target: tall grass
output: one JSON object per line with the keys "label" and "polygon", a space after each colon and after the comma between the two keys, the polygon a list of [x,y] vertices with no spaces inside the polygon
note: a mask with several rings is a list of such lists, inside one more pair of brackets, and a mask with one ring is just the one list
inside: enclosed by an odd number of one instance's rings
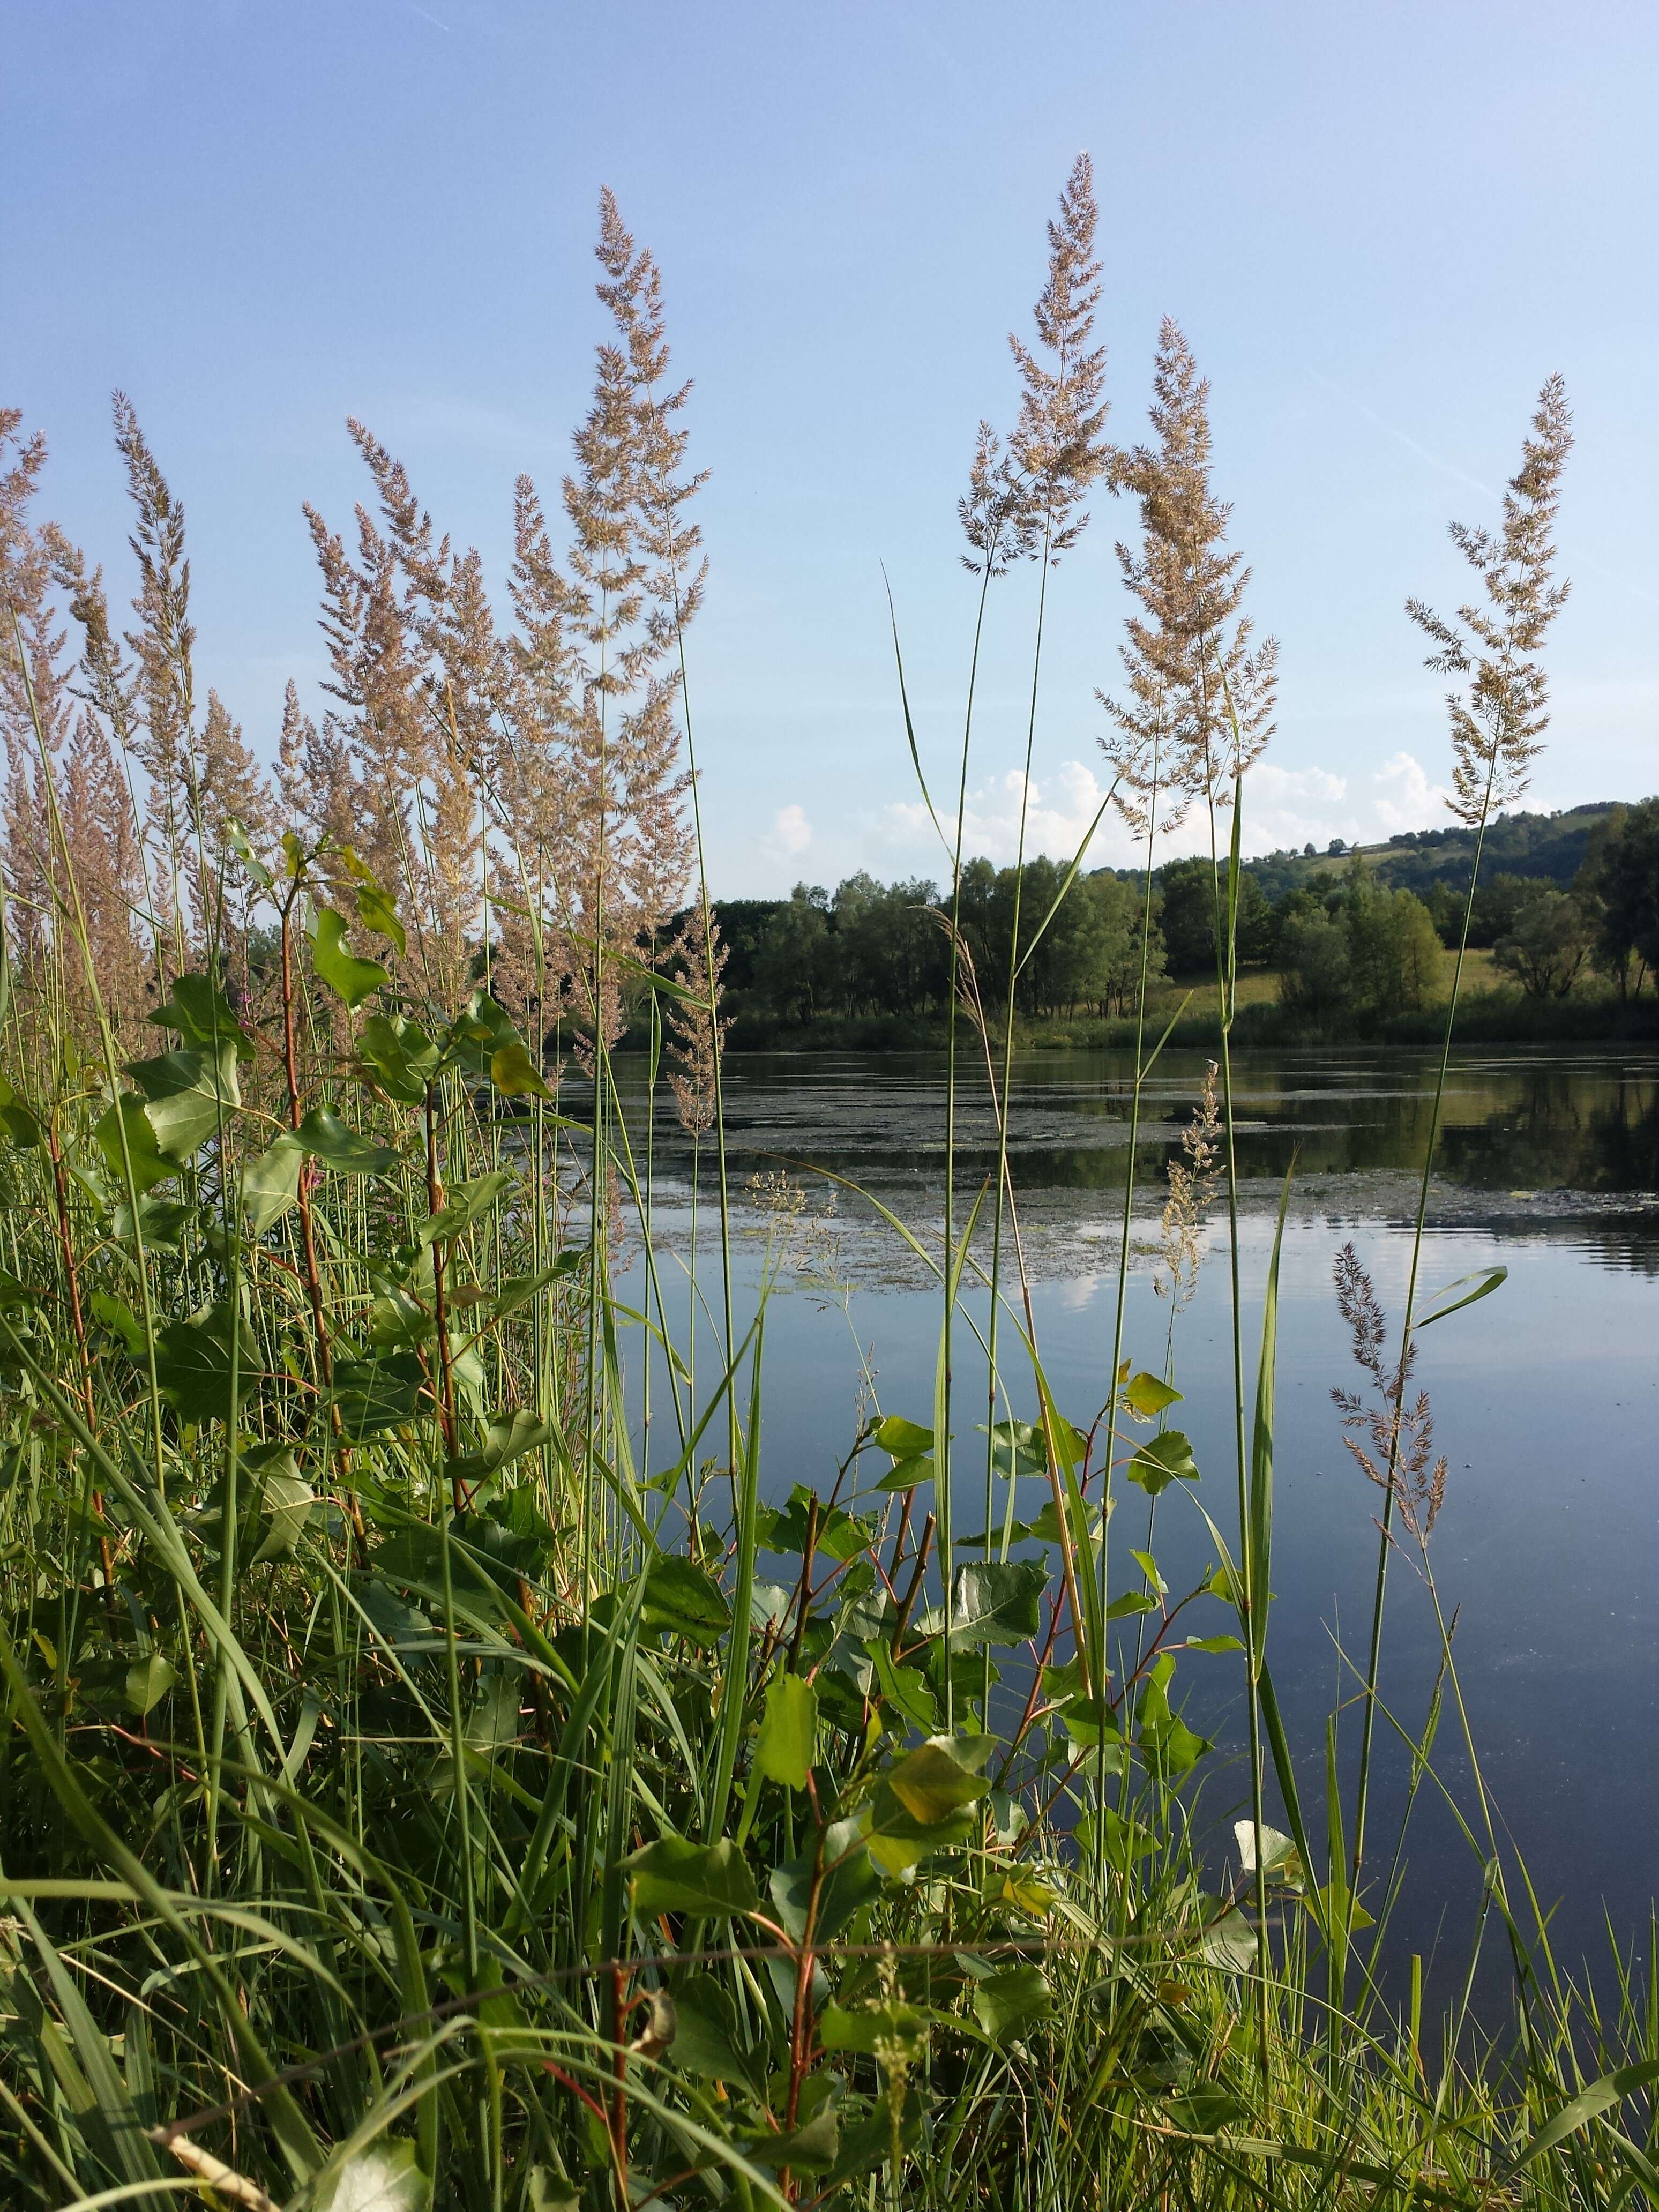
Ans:
{"label": "tall grass", "polygon": [[[1408,1299],[1397,1366],[1368,1365],[1382,1527],[1357,1804],[1344,1808],[1334,1712],[1322,1824],[1307,1816],[1269,1676],[1278,1240],[1260,1340],[1243,1338],[1229,1042],[1244,743],[1234,731],[1231,861],[1216,864],[1237,1500],[1198,1585],[1170,1592],[1151,1552],[1160,1494],[1205,1495],[1178,1407],[1176,1310],[1155,1367],[1128,1356],[1129,1187],[1115,1308],[1091,1402],[1060,1407],[1043,1364],[1008,1142],[1012,1066],[953,925],[961,1038],[981,1055],[997,1123],[995,1188],[966,1199],[952,1152],[944,1231],[877,1210],[939,1285],[936,1372],[850,1422],[826,1489],[788,1481],[762,1434],[777,1239],[745,1264],[733,1237],[714,923],[675,966],[641,961],[606,924],[602,866],[585,943],[586,1074],[559,1073],[481,975],[446,1003],[392,884],[339,837],[230,832],[198,868],[216,886],[199,966],[167,962],[153,1033],[106,1002],[52,744],[30,693],[52,843],[35,958],[0,967],[0,2159],[8,2203],[61,2208],[204,2198],[290,2212],[526,2212],[712,2203],[909,2207],[1603,2205],[1652,2200],[1659,1984],[1620,1950],[1607,1997],[1566,1973],[1487,1799],[1431,1559],[1435,1469],[1405,1382],[1425,1316]],[[1425,2017],[1417,1961],[1395,1988],[1381,1966],[1405,1845],[1369,1884],[1364,1844],[1377,1725],[1408,1750],[1412,1786],[1448,1797],[1484,1875],[1467,1982],[1441,2017]],[[653,1100],[665,1037],[707,1070],[718,1234],[682,1279],[662,1234],[654,1122],[631,1126],[611,1062],[610,988],[650,1030]],[[1441,1674],[1423,1716],[1395,1714],[1382,1692],[1386,1566],[1405,1531],[1440,1621]],[[1184,1717],[1176,1680],[1192,1666],[1241,1669],[1248,1720],[1247,1818],[1222,1842],[1213,1814],[1236,1779]],[[981,1532],[951,1515],[952,1345],[971,1332],[991,1375]],[[1515,2006],[1507,2033],[1471,1996],[1489,1922],[1506,1938]],[[518,855],[538,1013],[548,1001],[533,852]],[[1135,1490],[1147,1500],[1146,1553],[1108,1547],[1110,1515]],[[231,962],[211,921],[230,893],[263,922]],[[657,538],[678,611],[684,548],[665,478]],[[1436,1759],[1449,1708],[1474,1779],[1465,1802]],[[1142,995],[1130,1127],[1152,1065]],[[598,774],[615,735],[600,692]]]}

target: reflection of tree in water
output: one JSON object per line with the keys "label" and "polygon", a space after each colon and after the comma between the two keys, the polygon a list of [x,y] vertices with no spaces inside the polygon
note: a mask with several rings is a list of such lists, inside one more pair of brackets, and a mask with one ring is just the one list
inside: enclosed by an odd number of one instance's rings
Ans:
{"label": "reflection of tree in water", "polygon": [[1479,1121],[1449,1118],[1441,1152],[1442,1170],[1449,1178],[1474,1187],[1631,1191],[1659,1188],[1659,1084],[1650,1073],[1614,1071],[1588,1073],[1541,1066],[1516,1071],[1503,1087],[1504,1094]]}
{"label": "reflection of tree in water", "polygon": [[1593,1215],[1534,1219],[1522,1223],[1506,1217],[1495,1219],[1488,1224],[1492,1233],[1505,1242],[1556,1244],[1591,1256],[1597,1264],[1614,1271],[1630,1271],[1651,1279],[1659,1279],[1659,1217],[1628,1214],[1599,1217]]}
{"label": "reflection of tree in water", "polygon": [[[1650,1062],[1483,1056],[1452,1066],[1437,1164],[1442,1179],[1475,1190],[1638,1191],[1659,1189],[1659,1068]],[[728,1148],[732,1159],[750,1165],[769,1154],[813,1161],[861,1181],[927,1185],[942,1171],[942,1064],[933,1054],[813,1063],[809,1059],[735,1056],[728,1073]],[[1429,1053],[1244,1055],[1236,1066],[1238,1168],[1246,1178],[1281,1177],[1295,1157],[1302,1177],[1419,1170],[1429,1138],[1436,1061]],[[1128,1164],[1129,1080],[1127,1056],[1082,1054],[1033,1056],[1017,1069],[1009,1140],[1017,1180],[1029,1190],[1120,1192]],[[1155,1191],[1195,1106],[1207,1054],[1167,1054],[1147,1087],[1136,1158],[1137,1181]],[[958,1176],[975,1181],[995,1171],[994,1119],[981,1086],[968,1085],[958,1111]],[[678,1158],[680,1133],[671,1119],[658,1130],[659,1160]]]}

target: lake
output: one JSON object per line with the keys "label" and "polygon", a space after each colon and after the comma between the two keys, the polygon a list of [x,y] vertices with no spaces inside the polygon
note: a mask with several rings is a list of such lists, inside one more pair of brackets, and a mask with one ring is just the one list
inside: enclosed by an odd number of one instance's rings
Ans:
{"label": "lake", "polygon": [[[1444,1507],[1431,1542],[1447,1612],[1457,1611],[1455,1649],[1484,1772],[1573,1960],[1600,1944],[1602,1905],[1633,1939],[1646,1923],[1659,1828],[1659,1054],[1459,1053],[1453,1059],[1422,1283],[1426,1293],[1476,1270],[1507,1267],[1496,1293],[1424,1334],[1416,1379],[1431,1393],[1438,1443],[1450,1462]],[[1282,1264],[1275,1541],[1269,1653],[1316,1838],[1322,1802],[1325,1717],[1363,1668],[1381,1497],[1348,1458],[1331,1389],[1359,1386],[1331,1283],[1336,1252],[1352,1240],[1395,1323],[1402,1299],[1435,1070],[1434,1055],[1409,1051],[1257,1054],[1235,1069],[1249,1371],[1278,1199],[1294,1166]],[[793,1246],[769,1313],[763,1434],[769,1491],[799,1480],[827,1491],[872,1382],[884,1409],[930,1424],[939,1301],[925,1270],[872,1206],[810,1168],[857,1185],[937,1246],[943,1191],[944,1066],[939,1055],[731,1055],[726,1064],[731,1180],[739,1201],[742,1304],[749,1306],[768,1237]],[[1061,1410],[1085,1427],[1105,1396],[1116,1300],[1130,1066],[1121,1054],[1054,1054],[1015,1063],[1011,1148],[1044,1364]],[[1202,1480],[1196,1492],[1231,1540],[1236,1521],[1224,1210],[1212,1208],[1194,1303],[1174,1323],[1174,1371]],[[1199,1095],[1205,1055],[1166,1054],[1146,1092],[1123,1339],[1135,1365],[1162,1369],[1170,1313],[1152,1289],[1166,1166]],[[1462,1945],[1479,1891],[1479,1871],[1431,1784],[1417,1798],[1394,1942],[1432,1955]],[[1405,1556],[1393,1565],[1382,1693],[1404,1727],[1420,1727],[1439,1651],[1427,1595]],[[684,1322],[693,1231],[691,1149],[660,1097],[651,1146],[670,1316]],[[986,1367],[965,1327],[955,1358],[957,1528],[984,1526],[974,1424],[985,1420]],[[1212,1555],[1193,1495],[1178,1483],[1158,1501],[1152,1540],[1166,1580],[1179,1592]],[[1243,1728],[1235,1656],[1182,1662],[1190,1719],[1224,1747]],[[981,1077],[958,1113],[958,1221],[994,1165],[994,1133]],[[1380,1875],[1393,1846],[1407,1760],[1386,1723],[1370,1862]],[[697,1161],[697,1279],[717,1307],[711,1147]],[[1129,1546],[1145,1546],[1148,1509],[1129,1490],[1113,1522],[1114,1590],[1133,1580]],[[646,1119],[642,1066],[622,1062],[622,1083],[642,1163]],[[1212,1819],[1231,1818],[1243,1778],[1224,1763],[1205,1791]],[[1467,1781],[1449,1713],[1436,1765],[1455,1791]],[[1022,1418],[1036,1411],[1005,1335],[1004,1367]],[[784,1174],[807,1193],[799,1214],[778,1211]],[[1341,1763],[1351,1771],[1359,1715],[1344,1713]],[[1211,1600],[1194,1633],[1230,1625]],[[988,1301],[970,1288],[963,1305],[983,1328]],[[1041,1481],[1021,1485],[1020,1512],[1036,1511]]]}

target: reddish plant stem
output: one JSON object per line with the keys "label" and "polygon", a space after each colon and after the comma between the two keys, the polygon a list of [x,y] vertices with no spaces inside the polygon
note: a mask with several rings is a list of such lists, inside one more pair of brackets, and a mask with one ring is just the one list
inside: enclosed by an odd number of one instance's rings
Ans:
{"label": "reddish plant stem", "polygon": [[929,1512],[925,1521],[915,1558],[915,1568],[903,1599],[900,1602],[890,1646],[891,1656],[896,1665],[900,1662],[904,1632],[921,1588],[935,1528],[934,1516]]}

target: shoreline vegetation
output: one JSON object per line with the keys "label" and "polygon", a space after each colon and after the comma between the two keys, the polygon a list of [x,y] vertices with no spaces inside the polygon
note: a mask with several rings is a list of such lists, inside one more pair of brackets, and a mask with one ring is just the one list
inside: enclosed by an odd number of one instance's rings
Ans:
{"label": "shoreline vegetation", "polygon": [[[808,951],[854,937],[944,1034],[942,1222],[877,1210],[936,1301],[937,1349],[915,1371],[866,1367],[842,1433],[786,1466],[763,1422],[788,1383],[768,1311],[805,1195],[766,1186],[774,1234],[740,1245],[726,1146],[739,918],[707,891],[689,643],[708,574],[692,503],[689,387],[672,376],[660,272],[603,194],[593,398],[553,501],[521,478],[503,611],[367,426],[365,501],[344,531],[309,508],[329,680],[314,715],[295,686],[276,726],[274,783],[222,701],[198,696],[185,514],[133,409],[114,405],[133,506],[122,612],[103,568],[39,516],[45,441],[0,410],[0,734],[4,735],[0,915],[0,2195],[42,2212],[162,2209],[185,2194],[244,2212],[1632,2212],[1659,2199],[1654,1929],[1616,1928],[1596,1965],[1563,1956],[1494,1800],[1463,1694],[1456,1595],[1437,1581],[1443,1450],[1431,1403],[1441,1332],[1502,1293],[1505,1269],[1431,1289],[1420,1273],[1440,1112],[1492,871],[1547,723],[1555,522],[1572,443],[1560,380],[1545,381],[1492,528],[1452,527],[1469,603],[1407,609],[1447,689],[1454,815],[1468,875],[1443,915],[1362,871],[1266,896],[1240,859],[1253,767],[1273,739],[1277,649],[1244,612],[1250,576],[1228,538],[1206,386],[1173,320],[1160,329],[1144,441],[1109,439],[1088,158],[1062,190],[1006,428],[982,423],[959,507],[974,607],[960,725],[948,745],[914,730],[895,614],[896,750],[939,833],[938,885],[785,902]],[[1292,1743],[1273,1685],[1279,1242],[1247,1304],[1234,1048],[1273,1010],[1255,996],[1263,928],[1305,1015],[1419,1021],[1436,1034],[1403,1297],[1386,1311],[1351,1246],[1332,1255],[1352,1365],[1331,1377],[1373,1596],[1340,1652],[1339,1691],[1315,1741]],[[999,623],[1030,641],[1026,787],[1040,731],[1044,637],[1073,617],[1068,556],[1116,501],[1129,605],[1115,690],[1100,695],[1114,806],[1144,853],[1137,876],[963,849],[980,639]],[[1092,1370],[1051,1382],[1010,1140],[1010,1079],[1018,1024],[1103,1003],[1133,1053],[1115,1299],[1103,1297]],[[1554,886],[1513,904],[1491,951],[1510,945],[1552,1017],[1595,951],[1636,1010],[1652,1003],[1644,824],[1571,896]],[[1158,1197],[1159,1328],[1132,1329],[1125,1296],[1165,969],[1207,964],[1214,1048]],[[1480,1875],[1451,1966],[1396,1954],[1414,1806],[1449,1806]],[[690,1254],[655,1237],[656,1146],[622,1111],[615,1057],[630,1032],[693,1145]],[[1203,1267],[1224,1271],[1231,1379],[1216,1420],[1182,1427],[1183,1320]],[[1240,1741],[1223,1750],[1188,1723],[1199,1670],[1233,1686]],[[1430,1626],[1437,1670],[1412,1703],[1389,1632],[1406,1605]],[[1206,1565],[1171,1589],[1156,1550],[1175,1515],[1200,1532]],[[995,1144],[970,1158],[965,1105],[990,1093]],[[1159,838],[1190,823],[1197,860],[1163,860]]]}
{"label": "shoreline vegetation", "polygon": [[[1242,866],[1235,927],[1234,1036],[1243,1044],[1429,1043],[1439,1039],[1463,916],[1452,878],[1470,869],[1467,832],[1401,833],[1386,846],[1273,855]],[[1629,806],[1607,802],[1556,816],[1506,815],[1491,826],[1493,866],[1475,892],[1461,976],[1460,1033],[1467,1042],[1646,1042],[1659,1036],[1659,799]],[[733,1050],[899,1049],[944,1046],[950,1032],[947,949],[928,919],[940,903],[936,885],[912,880],[884,885],[860,873],[830,891],[802,884],[786,900],[711,902],[726,954],[725,1006]],[[1021,903],[1048,922],[1012,998],[1018,1048],[1117,1048],[1133,1043],[1143,936],[1147,959],[1146,1017],[1172,1044],[1206,1048],[1219,1042],[1220,1016],[1206,862],[1168,863],[1154,876],[1150,930],[1132,872],[1079,872],[1063,890],[1061,865],[1037,859],[1019,872]],[[975,860],[964,863],[957,917],[981,979],[996,979],[987,1018],[1009,998],[1006,974],[1016,872]]]}

